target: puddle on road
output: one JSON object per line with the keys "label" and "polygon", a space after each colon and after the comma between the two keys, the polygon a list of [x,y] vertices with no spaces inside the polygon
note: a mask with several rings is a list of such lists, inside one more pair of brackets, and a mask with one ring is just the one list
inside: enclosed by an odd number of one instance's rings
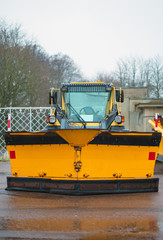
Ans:
{"label": "puddle on road", "polygon": [[146,231],[153,232],[157,232],[159,229],[156,217],[151,216],[125,217],[113,218],[105,216],[101,216],[101,212],[96,212],[96,217],[93,213],[88,216],[88,212],[84,218],[83,214],[79,216],[72,214],[71,216],[67,216],[64,214],[58,216],[56,215],[53,217],[50,216],[49,218],[38,215],[38,218],[34,218],[31,216],[27,216],[27,213],[23,218],[23,214],[19,216],[19,212],[17,217],[13,218],[13,217],[9,218],[1,217],[0,220],[0,229],[1,231],[5,230],[10,231],[56,231],[71,232],[75,231],[90,232],[118,232],[148,232]]}
{"label": "puddle on road", "polygon": [[63,216],[63,218],[58,217],[54,215],[54,218],[31,218],[33,217],[28,218],[18,217],[13,219],[13,218],[8,219],[0,218],[0,237],[6,230],[6,233],[16,233],[20,235],[23,237],[24,232],[29,239],[32,231],[37,237],[41,239],[46,233],[51,239],[52,237],[48,235],[53,233],[53,237],[55,239],[59,239],[64,236],[62,239],[79,239],[79,235],[81,239],[108,239],[109,236],[115,239],[123,239],[122,236],[126,239],[134,238],[135,239],[150,239],[152,236],[154,240],[158,236],[159,230],[158,226],[157,219],[151,216],[149,217],[142,217],[134,218],[130,217],[126,218],[111,218],[111,215],[108,219],[105,215],[106,219],[102,219],[97,212],[97,217],[91,215],[90,217],[86,216],[81,218],[72,215],[68,217]]}
{"label": "puddle on road", "polygon": [[[67,196],[51,194],[10,191],[5,191],[6,183],[6,174],[0,174],[0,239],[56,239],[97,240],[106,240],[110,239],[119,240],[141,239],[156,240],[163,240],[163,192],[162,187],[159,193],[119,194],[101,195],[77,197],[73,196]],[[161,187],[162,186],[163,180],[163,175],[159,175]],[[7,169],[5,165],[3,169]]]}

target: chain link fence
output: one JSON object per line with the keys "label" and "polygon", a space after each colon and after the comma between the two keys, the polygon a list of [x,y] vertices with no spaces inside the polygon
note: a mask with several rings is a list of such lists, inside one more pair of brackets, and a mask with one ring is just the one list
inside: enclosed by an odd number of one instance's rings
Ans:
{"label": "chain link fence", "polygon": [[50,108],[48,107],[23,107],[25,108],[19,107],[12,107],[8,108],[0,108],[0,159],[2,160],[7,158],[6,147],[4,138],[2,134],[4,132],[8,130],[8,114],[10,114],[11,118],[11,131],[38,131],[42,129],[46,128],[47,124],[46,119],[47,117],[50,113]]}

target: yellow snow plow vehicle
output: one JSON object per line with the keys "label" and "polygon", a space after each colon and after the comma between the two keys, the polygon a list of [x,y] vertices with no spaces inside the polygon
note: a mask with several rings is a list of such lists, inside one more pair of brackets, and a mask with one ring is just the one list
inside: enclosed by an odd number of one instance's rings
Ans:
{"label": "yellow snow plow vehicle", "polygon": [[[154,168],[157,154],[161,138],[161,134],[157,132],[134,132],[126,130],[123,125],[123,117],[120,112],[121,104],[124,99],[123,90],[99,81],[92,83],[77,83],[63,84],[60,90],[51,88],[49,95],[49,102],[51,105],[51,112],[48,118],[48,128],[38,132],[8,132],[4,133],[6,143],[11,163],[12,176],[7,178],[7,190],[19,190],[45,192],[78,195],[108,193],[145,192],[158,191],[159,178],[154,178]],[[59,90],[61,97],[61,108],[57,102],[57,96]]]}
{"label": "yellow snow plow vehicle", "polygon": [[150,120],[148,121],[152,126],[155,132],[156,131],[157,131],[161,133],[162,135],[161,141],[160,144],[158,153],[157,157],[157,161],[158,160],[162,162],[163,162],[163,116],[157,113],[155,115],[154,121]]}

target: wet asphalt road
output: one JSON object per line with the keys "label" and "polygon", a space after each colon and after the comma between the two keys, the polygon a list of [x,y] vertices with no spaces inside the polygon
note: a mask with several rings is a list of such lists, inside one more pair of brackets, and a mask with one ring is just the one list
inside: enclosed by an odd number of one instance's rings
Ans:
{"label": "wet asphalt road", "polygon": [[163,163],[157,166],[157,175],[155,175],[160,178],[159,193],[116,194],[89,196],[66,196],[42,193],[32,193],[13,191],[5,191],[6,183],[6,176],[10,174],[10,166],[9,162],[0,162],[0,239],[59,239],[96,240],[98,239],[103,240],[112,239],[123,240],[136,239],[163,240]]}

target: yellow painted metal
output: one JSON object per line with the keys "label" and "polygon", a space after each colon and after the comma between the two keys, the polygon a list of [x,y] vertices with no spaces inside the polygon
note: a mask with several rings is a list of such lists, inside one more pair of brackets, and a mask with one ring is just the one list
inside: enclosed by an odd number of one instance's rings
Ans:
{"label": "yellow painted metal", "polygon": [[10,151],[15,151],[16,157],[16,159],[10,159],[11,165],[11,171],[12,175],[22,176],[27,177],[39,177],[44,173],[47,175],[44,177],[52,178],[56,178],[58,179],[63,178],[63,179],[67,177],[67,174],[72,174],[72,178],[76,178],[76,173],[73,166],[74,160],[74,150],[70,145],[66,144],[59,145],[59,144],[52,145],[48,144],[49,145],[25,145],[7,146],[7,150]]}
{"label": "yellow painted metal", "polygon": [[[162,134],[162,136],[160,144],[158,153],[161,155],[163,155],[163,130],[161,124],[158,124],[160,125],[156,128],[159,128],[156,130]],[[155,131],[155,121],[149,120],[148,121],[152,126],[154,129]]]}
{"label": "yellow painted metal", "polygon": [[[100,122],[86,122],[86,127],[92,127],[90,128],[97,127],[98,127],[98,129],[101,124]],[[71,123],[70,121],[69,126],[76,126],[80,127],[78,126],[83,127],[83,124],[79,122],[74,123],[74,122]]]}
{"label": "yellow painted metal", "polygon": [[95,136],[99,133],[100,133],[101,130],[97,129],[68,129],[62,130],[56,130],[57,134],[61,136],[64,139],[72,146],[77,146],[81,147],[84,146],[92,140],[93,140]]}
{"label": "yellow painted metal", "polygon": [[[147,121],[152,125],[152,126],[155,130],[155,122],[150,120]],[[163,130],[160,125],[159,127],[158,125],[158,130],[157,131],[161,133],[162,133],[163,136]]]}
{"label": "yellow painted metal", "polygon": [[66,116],[67,114],[67,108],[66,108],[64,99],[63,92],[61,92],[62,106],[63,111],[64,109]]}
{"label": "yellow painted metal", "polygon": [[103,145],[89,145],[82,148],[81,158],[82,160],[82,167],[79,173],[78,177],[82,179],[84,175],[89,175],[86,179],[94,179],[117,178],[115,177],[124,178],[146,178],[148,173],[152,178],[154,172],[155,160],[149,160],[149,152],[157,152],[159,147],[133,146],[121,146],[107,145],[109,146]]}
{"label": "yellow painted metal", "polygon": [[162,155],[163,155],[163,136],[162,136],[159,149],[159,154]]}
{"label": "yellow painted metal", "polygon": [[[156,159],[152,160],[149,160],[149,152],[155,152],[157,156],[158,147],[148,146],[133,146],[86,144],[99,132],[94,130],[78,130],[56,130],[57,134],[58,134],[66,139],[70,134],[70,144],[58,144],[36,145],[8,145],[7,148],[8,152],[15,151],[16,158],[11,160],[11,168],[13,176],[24,177],[42,177],[54,179],[78,179],[82,180],[103,179],[118,179],[147,178],[148,176],[153,177],[155,162]],[[133,134],[136,135],[141,135],[138,133],[127,133],[126,137]],[[80,167],[79,171],[75,170],[75,166]],[[110,133],[113,134],[120,135],[125,133]],[[44,133],[34,133],[42,136]],[[18,133],[27,135],[29,133]],[[150,135],[148,132],[144,135]],[[75,133],[77,137],[75,140]]]}
{"label": "yellow painted metal", "polygon": [[115,98],[115,88],[116,87],[112,86],[113,90],[111,93],[111,95],[109,101],[107,101],[106,111],[105,115],[106,113],[106,117],[108,115],[109,111],[111,111],[114,104]]}
{"label": "yellow painted metal", "polygon": [[39,133],[39,136],[42,136],[46,134],[46,132],[42,132],[38,131],[40,132],[15,132],[17,133],[13,132],[9,132],[11,133],[9,134],[14,136],[15,135],[19,135],[24,136],[22,135],[27,136],[37,136]]}
{"label": "yellow painted metal", "polygon": [[87,84],[91,85],[98,84],[104,84],[104,82],[99,81],[97,82],[72,82],[70,83],[71,85],[76,84],[74,85],[79,84]]}

